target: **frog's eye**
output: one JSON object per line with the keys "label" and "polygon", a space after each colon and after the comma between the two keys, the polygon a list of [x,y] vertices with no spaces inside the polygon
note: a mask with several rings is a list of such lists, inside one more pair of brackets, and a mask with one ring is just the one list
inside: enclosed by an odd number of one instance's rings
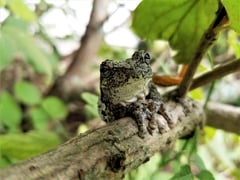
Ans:
{"label": "frog's eye", "polygon": [[149,53],[145,53],[144,55],[144,59],[149,60],[150,60],[150,56]]}
{"label": "frog's eye", "polygon": [[139,59],[139,52],[137,50],[136,52],[134,52],[133,56],[132,54],[132,59]]}

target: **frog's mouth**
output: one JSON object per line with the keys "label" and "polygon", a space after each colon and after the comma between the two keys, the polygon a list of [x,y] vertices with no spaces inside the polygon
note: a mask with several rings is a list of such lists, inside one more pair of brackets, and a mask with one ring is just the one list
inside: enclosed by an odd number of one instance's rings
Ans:
{"label": "frog's mouth", "polygon": [[128,83],[125,85],[116,89],[115,90],[115,95],[116,101],[114,101],[120,103],[124,105],[132,103],[138,100],[139,99],[144,99],[149,93],[149,86],[148,86],[151,79],[142,79],[138,80],[134,79],[129,79]]}

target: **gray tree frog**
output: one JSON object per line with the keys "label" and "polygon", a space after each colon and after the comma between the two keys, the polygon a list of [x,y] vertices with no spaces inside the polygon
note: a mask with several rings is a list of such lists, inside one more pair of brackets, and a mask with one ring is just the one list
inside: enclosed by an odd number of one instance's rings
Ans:
{"label": "gray tree frog", "polygon": [[[101,94],[99,100],[99,112],[103,120],[108,123],[119,119],[125,117],[132,117],[136,122],[138,126],[139,132],[139,136],[143,138],[147,131],[152,134],[153,130],[158,126],[160,133],[162,129],[168,128],[167,124],[159,121],[159,113],[165,118],[166,122],[170,122],[170,119],[165,111],[160,95],[157,89],[154,85],[151,80],[152,76],[152,70],[150,64],[150,55],[146,52],[142,50],[135,52],[132,57],[123,61],[118,61],[106,60],[101,63],[100,68],[100,92]],[[144,122],[147,120],[147,127]]]}

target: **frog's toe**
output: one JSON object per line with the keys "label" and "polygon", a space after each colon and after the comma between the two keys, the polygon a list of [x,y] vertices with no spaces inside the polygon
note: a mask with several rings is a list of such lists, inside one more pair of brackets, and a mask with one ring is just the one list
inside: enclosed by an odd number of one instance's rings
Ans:
{"label": "frog's toe", "polygon": [[170,128],[168,122],[164,117],[159,115],[159,117],[157,119],[157,125],[159,132],[160,134],[161,132],[161,134],[170,130]]}
{"label": "frog's toe", "polygon": [[136,119],[136,121],[138,128],[138,135],[139,137],[144,138],[145,137],[147,133],[147,129],[146,126],[142,120],[143,119]]}
{"label": "frog's toe", "polygon": [[138,126],[138,136],[142,138],[146,138],[145,137],[147,134],[147,129],[145,125],[143,124],[139,125]]}
{"label": "frog's toe", "polygon": [[138,132],[138,136],[143,139],[145,138],[146,134],[147,133],[139,130]]}
{"label": "frog's toe", "polygon": [[157,126],[156,116],[154,115],[148,123],[147,129],[150,135],[153,135],[154,130],[158,127]]}

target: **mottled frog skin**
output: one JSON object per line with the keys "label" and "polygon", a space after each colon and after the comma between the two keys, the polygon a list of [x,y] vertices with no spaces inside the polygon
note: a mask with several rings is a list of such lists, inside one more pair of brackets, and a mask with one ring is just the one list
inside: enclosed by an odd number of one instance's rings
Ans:
{"label": "mottled frog skin", "polygon": [[[107,122],[111,122],[119,119],[125,117],[132,117],[137,123],[139,131],[139,136],[143,138],[148,131],[151,135],[157,124],[160,131],[162,128],[163,124],[157,122],[157,114],[161,114],[165,119],[169,119],[166,113],[164,113],[163,104],[162,104],[160,95],[157,89],[153,84],[151,80],[152,74],[152,70],[150,64],[150,56],[147,52],[140,50],[142,51],[136,51],[132,56],[132,57],[123,61],[118,61],[106,60],[101,63],[100,68],[100,92],[101,94],[99,100],[99,112],[103,120]],[[143,121],[148,120],[147,127]]]}

